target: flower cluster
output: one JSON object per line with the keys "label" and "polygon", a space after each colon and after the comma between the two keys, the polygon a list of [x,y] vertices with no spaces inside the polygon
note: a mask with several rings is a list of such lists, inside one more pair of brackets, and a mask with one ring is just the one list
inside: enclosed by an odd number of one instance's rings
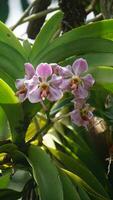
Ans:
{"label": "flower cluster", "polygon": [[87,128],[88,125],[93,115],[91,111],[90,107],[86,102],[86,101],[88,97],[90,88],[92,87],[95,81],[94,80],[91,74],[88,74],[84,76],[82,75],[87,72],[88,68],[88,65],[85,59],[80,58],[75,61],[71,66],[62,67],[56,64],[54,64],[42,63],[37,66],[35,70],[31,63],[26,63],[25,66],[25,77],[22,79],[17,79],[16,82],[16,86],[18,90],[16,93],[20,100],[22,102],[28,98],[28,99],[31,103],[35,103],[44,101],[46,99],[53,102],[58,100],[62,98],[64,93],[68,91],[72,93],[74,97],[74,101],[73,99],[75,110],[70,113],[72,121],[77,125],[79,126],[83,126]]}

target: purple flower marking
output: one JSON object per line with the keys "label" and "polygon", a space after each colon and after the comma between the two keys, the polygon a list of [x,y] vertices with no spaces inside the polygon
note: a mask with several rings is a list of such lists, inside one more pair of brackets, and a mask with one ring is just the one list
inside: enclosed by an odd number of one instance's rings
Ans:
{"label": "purple flower marking", "polygon": [[30,80],[33,76],[35,74],[35,70],[32,65],[33,64],[27,63],[25,63],[24,67],[25,65],[25,77],[22,79],[17,79],[16,82],[16,87],[18,90],[16,93],[16,94],[19,98],[22,103],[26,98],[27,100],[27,89],[25,85],[25,81],[28,80]]}
{"label": "purple flower marking", "polygon": [[87,61],[81,58],[79,59],[78,59],[74,62],[72,66],[68,66],[64,68],[62,68],[61,74],[63,78],[62,87],[63,90],[66,91],[71,90],[74,95],[78,98],[86,98],[88,95],[88,91],[90,88],[94,83],[95,82],[91,74],[89,74],[83,77],[84,76],[81,76],[82,73],[87,72],[88,68],[88,66]]}
{"label": "purple flower marking", "polygon": [[41,63],[41,64],[37,66],[35,75],[33,77],[31,80],[25,81],[26,86],[28,90],[28,98],[31,103],[36,103],[46,99],[44,98],[46,98],[51,101],[55,101],[59,99],[63,96],[63,94],[60,88],[60,86],[62,82],[62,77],[58,76],[55,74],[53,74],[52,68],[50,64],[46,63]]}

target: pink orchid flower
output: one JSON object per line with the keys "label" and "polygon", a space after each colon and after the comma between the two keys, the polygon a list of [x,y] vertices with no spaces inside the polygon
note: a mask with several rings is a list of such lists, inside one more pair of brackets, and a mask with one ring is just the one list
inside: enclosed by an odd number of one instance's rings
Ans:
{"label": "pink orchid flower", "polygon": [[47,63],[42,63],[38,65],[36,69],[36,73],[35,74],[31,80],[25,81],[26,86],[28,90],[28,98],[31,103],[35,103],[40,102],[46,98],[51,101],[56,101],[62,97],[63,96],[62,89],[61,91],[60,86],[62,82],[62,77],[58,76],[57,75],[53,73],[51,65]]}
{"label": "pink orchid flower", "polygon": [[29,80],[33,77],[35,73],[35,69],[33,68],[32,64],[28,63],[25,63],[24,67],[25,65],[25,77],[22,79],[17,79],[16,82],[16,87],[18,90],[16,93],[16,94],[19,98],[21,102],[22,102],[27,99],[27,89],[25,85],[25,81],[28,80]]}
{"label": "pink orchid flower", "polygon": [[88,95],[88,91],[94,83],[96,81],[93,78],[91,74],[87,74],[86,76],[82,76],[81,77],[82,73],[87,72],[88,69],[88,65],[86,60],[81,58],[79,59],[78,59],[74,62],[72,66],[69,66],[62,68],[61,74],[63,78],[62,85],[62,89],[65,91],[69,91],[71,90],[74,95],[78,98],[86,98]]}
{"label": "pink orchid flower", "polygon": [[75,110],[70,113],[71,115],[71,119],[73,123],[80,127],[81,126],[85,127],[87,129],[89,124],[90,124],[93,118],[92,108],[91,108],[89,104],[87,104],[82,101],[81,100],[81,104],[79,103],[78,105],[76,102],[75,106]]}

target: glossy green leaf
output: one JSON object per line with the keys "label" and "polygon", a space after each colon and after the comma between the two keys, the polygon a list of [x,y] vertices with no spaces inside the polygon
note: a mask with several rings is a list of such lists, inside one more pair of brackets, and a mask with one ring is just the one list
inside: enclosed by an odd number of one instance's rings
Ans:
{"label": "glossy green leaf", "polygon": [[65,96],[55,104],[53,106],[50,112],[51,117],[53,115],[54,115],[66,106],[67,108],[71,106],[72,104],[71,100],[72,102],[72,97],[69,97],[69,95],[67,96]]}
{"label": "glossy green leaf", "polygon": [[69,178],[68,177],[63,171],[59,171],[60,175],[60,177],[62,184],[63,188],[64,200],[76,200],[74,199],[78,200],[81,200],[81,198],[80,198],[78,193],[76,189]]}
{"label": "glossy green leaf", "polygon": [[31,52],[30,59],[31,61],[35,59],[33,58],[40,55],[39,54],[43,52],[46,49],[44,48],[48,48],[48,46],[51,42],[51,41],[53,38],[56,32],[60,26],[61,21],[63,17],[63,16],[62,12],[57,12],[52,18],[51,17],[44,26],[38,35],[36,39]]}
{"label": "glossy green leaf", "polygon": [[61,66],[65,66],[71,64],[77,59],[81,57],[87,60],[89,68],[100,66],[111,66],[112,68],[113,64],[113,54],[111,53],[90,53],[88,54],[76,56],[73,56],[68,58],[61,62],[60,63]]}
{"label": "glossy green leaf", "polygon": [[[60,38],[57,39],[49,45],[48,44],[48,48],[43,51],[41,55],[38,56],[38,54],[33,60],[33,64],[35,64],[35,65],[41,62],[58,62],[62,61],[71,56],[76,55],[82,55],[90,53],[112,53],[113,51],[113,41],[108,40],[106,39],[96,38],[78,39],[77,41],[75,37],[73,40],[69,37],[64,41],[61,36]],[[107,48],[102,48],[105,47]]]}
{"label": "glossy green leaf", "polygon": [[98,67],[92,70],[91,71],[92,74],[95,79],[96,83],[101,85],[105,87],[104,88],[110,91],[111,92],[113,92],[113,68],[109,67],[100,67],[102,66]]}
{"label": "glossy green leaf", "polygon": [[97,22],[85,25],[82,26],[74,29],[68,32],[63,35],[63,39],[64,41],[68,39],[66,38],[72,38],[72,40],[76,38],[76,39],[91,38],[98,38],[113,39],[113,34],[112,29],[113,23],[113,19],[109,19],[111,20],[104,20]]}
{"label": "glossy green leaf", "polygon": [[0,106],[0,140],[4,140],[8,138],[9,134],[8,126],[7,119],[6,115],[2,108]]}
{"label": "glossy green leaf", "polygon": [[52,161],[48,155],[39,147],[35,146],[30,146],[28,151],[28,155],[29,159],[28,160],[31,166],[33,171],[33,175],[36,182],[39,188],[40,196],[41,200],[59,200],[63,200],[63,194],[62,187],[58,172],[56,168],[52,162]]}
{"label": "glossy green leaf", "polygon": [[[64,138],[63,142],[63,146],[64,145],[70,149],[72,153],[78,157],[87,167],[95,176],[100,182],[103,186],[107,188],[108,186],[108,180],[107,182],[105,171],[102,165],[99,161],[99,160],[92,150],[92,149],[88,148],[90,149],[84,149],[83,145],[82,147],[73,140],[71,139],[67,136],[63,135],[62,137]],[[72,134],[70,133],[69,133],[67,134]],[[65,143],[66,140],[66,145]]]}
{"label": "glossy green leaf", "polygon": [[82,200],[91,200],[87,193],[86,192],[82,187],[77,187],[77,190],[81,199]]}
{"label": "glossy green leaf", "polygon": [[74,173],[82,179],[95,191],[101,195],[109,199],[109,197],[107,193],[104,189],[100,182],[98,180],[91,172],[87,167],[82,164],[84,163],[82,163],[77,159],[71,157],[60,151],[52,149],[50,149],[50,152],[59,160],[62,165],[63,163],[63,167],[68,170]]}
{"label": "glossy green leaf", "polygon": [[10,181],[10,177],[11,173],[9,172],[5,174],[0,177],[0,189],[4,189],[8,187]]}
{"label": "glossy green leaf", "polygon": [[15,94],[11,88],[1,79],[0,80],[0,96],[1,96],[0,100],[0,104],[4,110],[6,114],[9,121],[11,130],[12,136],[13,141],[18,144],[18,143],[24,142],[24,137],[25,127],[23,127],[24,121],[24,116],[21,104],[20,104],[19,100],[15,95]]}
{"label": "glossy green leaf", "polygon": [[[24,50],[21,44],[14,34],[13,33],[4,23],[0,22],[0,42],[3,42],[12,47],[22,55],[23,55],[24,58],[26,58],[26,55]],[[15,58],[14,56],[13,59]]]}
{"label": "glossy green leaf", "polygon": [[23,78],[24,74],[24,64],[26,61],[24,57],[15,49],[8,45],[2,42],[0,42],[0,77],[4,79],[4,81],[5,81],[9,84],[10,84],[11,87],[15,88],[15,84],[16,78]]}
{"label": "glossy green leaf", "polygon": [[77,184],[81,187],[82,186],[90,195],[94,197],[95,200],[110,200],[110,198],[109,197],[105,197],[105,196],[98,193],[98,191],[92,190],[94,189],[90,186],[92,185],[89,185],[82,179],[78,176],[71,172],[67,170],[64,170],[64,172],[68,174],[71,179],[72,177],[72,179],[75,183],[75,184],[79,183]]}
{"label": "glossy green leaf", "polygon": [[[85,39],[87,41],[93,39],[94,42],[94,40],[104,38],[104,39],[113,38],[112,29],[113,20],[108,20],[104,21],[91,24],[86,25],[78,28],[76,28],[67,33],[66,33],[62,36],[58,38],[54,41],[50,44],[52,45],[46,46],[46,47],[40,56],[39,57],[38,51],[33,57],[31,52],[31,59],[35,65],[39,63],[39,62],[43,62],[43,58],[44,60],[44,62],[59,62],[59,59],[61,62],[64,58],[77,54],[78,56],[78,52],[76,53],[74,52],[73,54],[72,50],[75,45],[74,43],[79,43],[77,42],[81,40],[82,44],[83,43]],[[55,53],[56,55],[58,51],[60,58],[52,59],[53,56],[51,55],[51,59],[49,59],[48,55],[46,59],[43,55],[45,51],[45,56],[47,52],[48,52],[54,54]],[[86,52],[91,47],[95,46],[93,42],[92,45],[87,42],[88,49],[87,47]],[[64,51],[60,54],[59,50],[61,50],[61,46],[63,45],[64,49]],[[38,48],[38,44],[36,42],[35,44],[35,49],[37,45],[37,49]],[[48,50],[52,48],[51,47],[53,48],[53,52],[51,52]],[[89,52],[92,53],[91,49]],[[72,48],[70,49],[70,44]],[[61,60],[61,56],[63,57]],[[107,45],[102,45],[105,46]],[[37,38],[38,40],[38,37]],[[81,46],[81,43],[80,44]],[[97,45],[98,47],[98,44]],[[57,48],[54,48],[55,47]],[[79,49],[78,50],[79,52]],[[67,52],[67,54],[66,53]],[[68,54],[68,56],[67,55]]]}

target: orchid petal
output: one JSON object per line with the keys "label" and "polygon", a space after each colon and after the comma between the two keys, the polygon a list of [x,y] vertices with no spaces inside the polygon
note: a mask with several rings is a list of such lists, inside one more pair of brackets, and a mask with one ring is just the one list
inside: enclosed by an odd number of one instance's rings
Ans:
{"label": "orchid petal", "polygon": [[33,87],[35,88],[31,90],[33,91],[28,91],[28,98],[31,103],[36,103],[42,101],[41,96],[41,92],[40,87],[39,89],[36,85],[36,87]]}
{"label": "orchid petal", "polygon": [[71,118],[72,122],[78,126],[81,126],[82,124],[82,119],[80,113],[81,112],[77,109],[71,112]]}
{"label": "orchid petal", "polygon": [[71,78],[73,75],[71,66],[65,66],[67,67],[62,67],[60,70],[60,75],[64,78]]}
{"label": "orchid petal", "polygon": [[56,88],[50,87],[49,88],[49,93],[47,98],[51,101],[56,101],[60,99],[61,97],[62,99],[63,94],[61,90]]}
{"label": "orchid petal", "polygon": [[62,83],[62,77],[60,76],[55,75],[57,74],[53,74],[51,80],[47,82],[53,87],[59,87]]}
{"label": "orchid petal", "polygon": [[25,72],[27,76],[27,79],[31,79],[35,73],[35,70],[32,64],[30,63],[26,63],[24,64],[25,68]]}
{"label": "orchid petal", "polygon": [[17,89],[19,89],[24,86],[24,83],[25,79],[17,79],[15,84]]}
{"label": "orchid petal", "polygon": [[79,59],[78,59],[73,63],[72,67],[74,74],[78,76],[82,73],[87,71],[88,69],[88,64],[86,60],[81,58]]}
{"label": "orchid petal", "polygon": [[94,86],[92,85],[96,82],[95,81],[91,74],[90,74],[86,75],[86,76],[82,78],[84,82],[84,86],[88,89],[92,86]]}
{"label": "orchid petal", "polygon": [[80,99],[84,99],[88,97],[88,93],[87,89],[80,85],[79,85],[77,89],[73,91],[73,93],[75,96],[75,98]]}
{"label": "orchid petal", "polygon": [[62,83],[60,87],[62,90],[66,91],[70,90],[70,81],[72,80],[68,79],[63,79]]}
{"label": "orchid petal", "polygon": [[50,64],[46,63],[42,63],[38,65],[36,69],[36,74],[40,77],[45,80],[50,76],[52,75],[52,68]]}

